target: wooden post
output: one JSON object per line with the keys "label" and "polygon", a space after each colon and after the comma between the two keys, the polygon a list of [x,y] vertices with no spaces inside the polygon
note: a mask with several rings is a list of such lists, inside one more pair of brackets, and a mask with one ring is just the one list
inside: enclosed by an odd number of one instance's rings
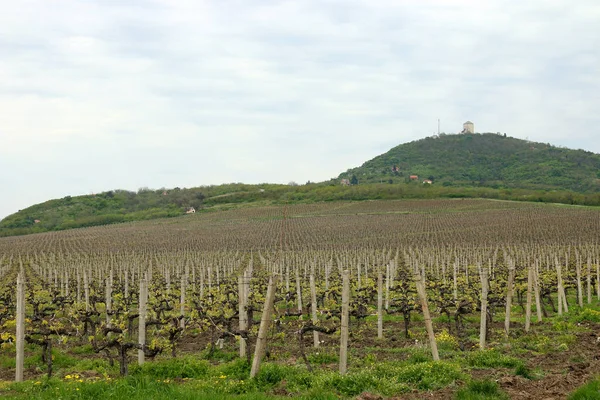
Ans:
{"label": "wooden post", "polygon": [[456,303],[458,297],[457,284],[457,272],[458,266],[456,262],[455,261],[453,268],[453,298]]}
{"label": "wooden post", "polygon": [[[245,286],[244,282],[245,276],[245,272],[238,277],[238,298],[239,330],[244,332],[247,328],[247,318],[246,305]],[[239,354],[240,358],[246,357],[246,340],[240,336],[239,341]]]}
{"label": "wooden post", "polygon": [[271,323],[273,307],[275,296],[275,294],[278,278],[277,274],[270,278],[265,302],[257,339],[254,357],[251,370],[250,377],[253,378],[258,374],[261,362],[265,354],[268,329]]}
{"label": "wooden post", "polygon": [[505,334],[508,338],[510,331],[510,321],[512,305],[513,287],[514,278],[515,274],[515,269],[514,265],[510,264],[509,267],[508,272],[507,291],[506,296],[505,327]]}
{"label": "wooden post", "polygon": [[106,307],[106,318],[107,326],[110,326],[111,316],[110,318],[110,313],[112,309],[112,303],[111,305],[112,296],[112,292],[111,281],[109,277],[106,281],[105,305]]}
{"label": "wooden post", "polygon": [[147,282],[143,279],[140,281],[138,307],[139,305],[139,315],[138,320],[139,324],[138,333],[138,343],[142,348],[138,350],[138,364],[141,365],[144,363],[145,359],[144,347],[146,343],[146,323],[147,301]]}
{"label": "wooden post", "polygon": [[24,353],[25,331],[25,288],[24,275],[20,272],[17,277],[17,288],[16,298],[17,302],[16,317],[16,369],[15,382],[23,382],[24,362]]}
{"label": "wooden post", "polygon": [[388,262],[386,269],[386,283],[385,288],[386,292],[385,297],[385,307],[386,311],[389,310],[390,291],[391,285],[391,267],[389,263]]}
{"label": "wooden post", "polygon": [[424,319],[428,335],[432,353],[433,361],[439,361],[439,355],[431,318],[427,301],[427,298],[424,284],[423,279],[420,274],[418,269],[416,269],[415,283],[416,285],[417,291],[421,304]]}
{"label": "wooden post", "polygon": [[185,329],[185,307],[186,283],[186,275],[182,274],[181,276],[180,285],[180,320],[179,324],[181,329]]}
{"label": "wooden post", "polygon": [[486,343],[487,323],[487,312],[489,283],[488,282],[488,269],[480,267],[481,287],[482,287],[481,300],[481,305],[480,328],[480,349],[484,351]]}
{"label": "wooden post", "polygon": [[581,274],[581,261],[578,255],[576,262],[576,270],[577,286],[578,304],[580,308],[583,308],[583,292]]}
{"label": "wooden post", "polygon": [[339,373],[343,375],[347,373],[347,351],[348,347],[349,325],[349,302],[350,292],[349,279],[350,273],[348,270],[344,270],[342,276],[343,280],[342,297],[341,331],[340,350]]}
{"label": "wooden post", "polygon": [[529,332],[531,323],[532,303],[532,298],[533,276],[533,269],[531,265],[529,265],[528,268],[527,292],[526,297],[526,311],[525,332]]}
{"label": "wooden post", "polygon": [[[378,276],[378,338],[381,339],[383,338],[383,279],[381,269],[379,269]],[[388,272],[389,270],[389,264],[388,266]]]}
{"label": "wooden post", "polygon": [[127,299],[129,295],[129,279],[128,270],[127,268],[124,272],[125,276],[124,289],[124,298]]}
{"label": "wooden post", "polygon": [[302,320],[302,312],[303,308],[302,301],[302,294],[300,282],[299,271],[299,267],[295,267],[296,278],[296,282],[297,300],[297,304],[298,312],[300,313],[299,318],[299,320]]}
{"label": "wooden post", "polygon": [[587,263],[587,303],[590,304],[592,303],[592,296],[591,277],[591,262],[590,258],[588,258]]}
{"label": "wooden post", "polygon": [[536,305],[537,318],[537,322],[542,322],[542,309],[540,292],[539,277],[539,263],[536,262],[534,273],[534,289]]}
{"label": "wooden post", "polygon": [[86,306],[86,312],[89,312],[90,307],[89,298],[89,280],[85,269],[84,272],[84,276],[83,274],[84,284],[84,298]]}
{"label": "wooden post", "polygon": [[[316,325],[318,323],[317,308],[317,303],[316,288],[314,276],[312,273],[310,276],[311,304],[312,320],[313,325]],[[317,331],[313,331],[313,342],[314,348],[318,348],[320,344],[319,338],[319,334]]]}
{"label": "wooden post", "polygon": [[597,299],[600,300],[600,263],[597,262],[596,265],[596,283]]}

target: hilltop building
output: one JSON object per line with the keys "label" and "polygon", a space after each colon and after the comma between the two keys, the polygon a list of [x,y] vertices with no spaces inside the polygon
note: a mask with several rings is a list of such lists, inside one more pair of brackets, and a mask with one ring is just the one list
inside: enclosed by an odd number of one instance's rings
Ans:
{"label": "hilltop building", "polygon": [[463,129],[461,133],[474,133],[474,123],[470,121],[468,121],[463,124]]}
{"label": "hilltop building", "polygon": [[195,214],[196,212],[195,208],[194,207],[190,207],[186,209],[186,214]]}

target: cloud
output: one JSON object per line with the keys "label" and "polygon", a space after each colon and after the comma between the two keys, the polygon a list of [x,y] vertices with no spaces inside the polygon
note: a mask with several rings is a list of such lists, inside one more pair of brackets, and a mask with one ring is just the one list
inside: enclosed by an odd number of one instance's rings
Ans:
{"label": "cloud", "polygon": [[600,152],[597,136],[600,79],[598,54],[600,5],[594,1],[539,0],[517,3],[506,0],[475,1],[467,0],[325,0],[248,2],[239,0],[207,1],[178,0],[57,2],[31,0],[1,4],[0,19],[0,181],[12,197],[0,202],[0,217],[48,198],[119,188],[190,186],[234,181],[257,182],[315,181],[328,179],[401,143],[433,134],[439,117],[445,132],[458,132],[466,119],[474,120],[477,131],[505,132],[513,136]]}

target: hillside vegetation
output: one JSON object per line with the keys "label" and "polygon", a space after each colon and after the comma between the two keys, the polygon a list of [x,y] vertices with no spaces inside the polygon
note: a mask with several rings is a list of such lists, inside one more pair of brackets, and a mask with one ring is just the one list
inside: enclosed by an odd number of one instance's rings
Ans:
{"label": "hillside vegetation", "polygon": [[539,190],[569,190],[581,193],[596,192],[600,190],[600,155],[582,150],[573,150],[514,138],[492,133],[476,134],[439,135],[400,145],[358,167],[341,174],[340,178],[350,178],[354,175],[360,183],[388,181],[407,181],[410,175],[419,175],[419,183],[428,178],[438,185],[451,186],[473,185],[496,188],[517,188]]}
{"label": "hillside vegetation", "polygon": [[[28,207],[0,221],[0,237],[150,219],[183,216],[189,207],[204,212],[248,204],[365,200],[381,199],[482,198],[600,206],[600,155],[580,150],[572,150],[491,134],[462,134],[428,138],[398,146],[356,168],[341,174],[339,178],[325,182],[300,185],[262,184],[256,185],[236,184],[153,190],[144,188],[137,191],[115,190],[87,196],[69,196]],[[341,185],[341,178],[356,183],[348,186]],[[424,186],[423,179],[430,179],[434,184]],[[411,181],[409,175],[418,175],[420,179]]]}

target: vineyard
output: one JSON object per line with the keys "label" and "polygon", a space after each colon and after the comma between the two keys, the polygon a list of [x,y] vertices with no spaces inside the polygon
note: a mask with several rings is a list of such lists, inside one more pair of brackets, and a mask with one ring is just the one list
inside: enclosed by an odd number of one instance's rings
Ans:
{"label": "vineyard", "polygon": [[0,239],[0,396],[19,398],[271,398],[296,396],[303,398],[441,398],[445,399],[564,398],[600,375],[600,209],[473,199],[340,202],[284,205],[250,205],[173,218]]}

